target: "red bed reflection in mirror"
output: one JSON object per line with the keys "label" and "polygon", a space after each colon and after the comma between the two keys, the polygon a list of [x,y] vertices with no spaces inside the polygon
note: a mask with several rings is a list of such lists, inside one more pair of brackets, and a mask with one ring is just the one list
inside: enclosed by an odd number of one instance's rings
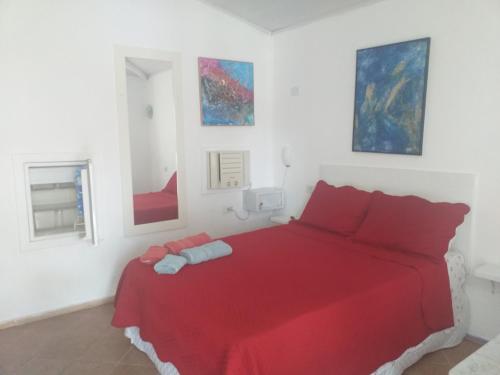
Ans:
{"label": "red bed reflection in mirror", "polygon": [[175,171],[174,173],[165,186],[162,191],[138,194],[134,194],[133,198],[134,202],[134,224],[138,225],[157,222],[161,221],[178,219],[177,179],[177,174]]}

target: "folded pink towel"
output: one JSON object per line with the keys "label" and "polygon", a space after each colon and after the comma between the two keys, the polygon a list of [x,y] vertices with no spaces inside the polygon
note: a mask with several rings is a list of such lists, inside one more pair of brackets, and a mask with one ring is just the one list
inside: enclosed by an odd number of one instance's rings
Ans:
{"label": "folded pink towel", "polygon": [[140,257],[140,261],[143,263],[148,264],[154,264],[159,261],[163,259],[167,254],[168,253],[168,249],[162,246],[157,245],[155,246],[150,246],[148,250]]}
{"label": "folded pink towel", "polygon": [[212,241],[211,237],[207,233],[203,232],[196,235],[186,237],[182,239],[175,241],[171,241],[164,243],[164,247],[168,249],[169,253],[178,254],[181,250],[194,247],[199,246]]}

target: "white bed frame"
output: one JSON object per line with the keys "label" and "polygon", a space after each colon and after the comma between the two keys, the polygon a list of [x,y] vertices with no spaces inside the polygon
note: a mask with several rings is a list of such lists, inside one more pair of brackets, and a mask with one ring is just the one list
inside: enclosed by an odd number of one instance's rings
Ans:
{"label": "white bed frame", "polygon": [[[350,185],[368,191],[378,190],[395,195],[417,195],[431,201],[462,202],[468,204],[474,213],[476,185],[477,175],[469,173],[465,173],[368,167],[324,164],[320,166],[318,177],[335,186]],[[467,273],[467,264],[470,264],[470,246],[472,235],[473,215],[469,214],[459,229],[453,242],[452,249],[446,255],[451,286],[455,326],[433,334],[416,346],[408,349],[397,359],[385,364],[375,371],[372,375],[399,375],[426,354],[440,349],[458,345],[463,339],[468,328],[470,316],[468,299],[465,293],[464,285]],[[172,363],[160,362],[151,344],[142,340],[138,327],[130,327],[125,330],[125,334],[137,348],[145,352],[155,365],[162,375],[180,375]]]}

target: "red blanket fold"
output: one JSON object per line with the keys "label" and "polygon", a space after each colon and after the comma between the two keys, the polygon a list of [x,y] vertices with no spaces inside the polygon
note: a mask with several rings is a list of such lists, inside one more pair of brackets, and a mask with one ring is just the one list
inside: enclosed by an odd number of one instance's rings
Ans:
{"label": "red blanket fold", "polygon": [[384,363],[397,358],[408,348],[415,345],[432,333],[454,325],[446,262],[432,262],[425,258],[361,245],[330,233],[294,223],[228,237],[223,240],[233,247],[233,256],[186,268],[178,276],[158,275],[149,267],[136,260],[130,262],[123,273],[116,297],[116,311],[112,324],[118,327],[139,326],[143,340],[151,342],[161,360],[174,363],[181,375],[238,375],[369,374]]}

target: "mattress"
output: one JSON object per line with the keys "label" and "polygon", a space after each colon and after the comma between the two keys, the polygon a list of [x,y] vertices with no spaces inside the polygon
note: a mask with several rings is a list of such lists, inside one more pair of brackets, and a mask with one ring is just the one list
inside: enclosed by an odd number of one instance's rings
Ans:
{"label": "mattress", "polygon": [[[117,292],[117,312],[113,321],[115,326],[127,327],[126,334],[137,347],[147,353],[162,374],[195,373],[186,364],[198,360],[193,354],[183,365],[187,371],[167,361],[176,350],[182,363],[182,356],[195,342],[184,341],[186,336],[196,337],[200,348],[209,348],[202,355],[204,362],[211,366],[211,349],[214,357],[219,353],[202,341],[212,337],[214,347],[220,344],[234,344],[239,349],[231,353],[229,366],[238,366],[229,371],[214,366],[211,373],[252,373],[245,361],[251,358],[266,373],[277,373],[276,363],[283,363],[283,358],[294,358],[286,364],[288,374],[308,372],[307,364],[312,366],[309,372],[316,373],[325,369],[340,368],[342,373],[365,374],[373,371],[377,374],[397,374],[420,357],[424,352],[456,343],[463,337],[464,331],[459,329],[465,311],[464,302],[460,303],[461,289],[454,280],[460,280],[460,256],[451,251],[447,256],[447,262],[442,265],[448,272],[437,272],[440,266],[417,258],[353,244],[310,228],[288,225],[225,238],[236,249],[231,259],[215,261],[196,269],[186,269],[174,277],[161,279],[132,261],[125,273],[119,286],[129,290]],[[238,278],[259,274],[268,284],[253,281],[260,292],[265,285],[267,291],[261,305],[252,312],[252,324],[248,324],[248,317],[239,323],[238,334],[245,332],[244,336],[233,336],[231,320],[218,327],[216,314],[211,321],[210,313],[223,313],[227,307],[245,315],[250,307],[232,290],[221,284],[212,290],[213,274],[235,279],[226,281],[238,284]],[[203,305],[203,293],[218,299],[213,292],[220,289],[222,296],[217,302],[223,303],[226,295],[231,295],[230,307]],[[190,291],[199,310],[181,309],[182,315],[176,315],[175,310],[184,302],[174,303],[185,293]],[[279,286],[282,275],[293,288],[305,288],[303,298],[294,300],[284,286]],[[208,322],[209,331],[213,321],[221,338],[211,335],[204,336],[197,327]],[[261,263],[266,260],[280,264],[280,277],[269,284],[272,266]],[[451,277],[455,328],[447,328],[453,325],[453,317],[448,324],[447,306],[451,309],[449,273]],[[314,283],[319,281],[324,284],[344,282],[342,289],[326,285],[326,293],[318,292]],[[303,251],[314,247],[312,256],[316,258],[312,266],[304,263],[307,258]],[[336,363],[334,368],[323,362],[321,369],[311,358],[330,359]],[[240,285],[242,294],[252,299],[254,290],[246,285]],[[294,347],[295,334],[305,330],[315,333],[306,337],[301,332]],[[364,361],[345,360],[346,356],[362,355]],[[201,292],[187,287],[201,281]],[[349,276],[354,269],[360,273],[355,279]],[[263,312],[268,297],[274,298]],[[373,364],[389,362],[377,369]],[[333,271],[333,275],[322,275],[326,270]],[[150,294],[146,288],[160,289]],[[343,316],[336,322],[331,316]],[[243,310],[238,310],[240,304],[246,305]],[[359,299],[363,305],[352,304]],[[359,314],[372,319],[360,319]],[[281,324],[265,326],[268,322]],[[387,323],[386,315],[393,317]],[[305,275],[301,280],[299,270]],[[327,304],[318,306],[318,301]],[[259,348],[268,348],[263,353]]]}

